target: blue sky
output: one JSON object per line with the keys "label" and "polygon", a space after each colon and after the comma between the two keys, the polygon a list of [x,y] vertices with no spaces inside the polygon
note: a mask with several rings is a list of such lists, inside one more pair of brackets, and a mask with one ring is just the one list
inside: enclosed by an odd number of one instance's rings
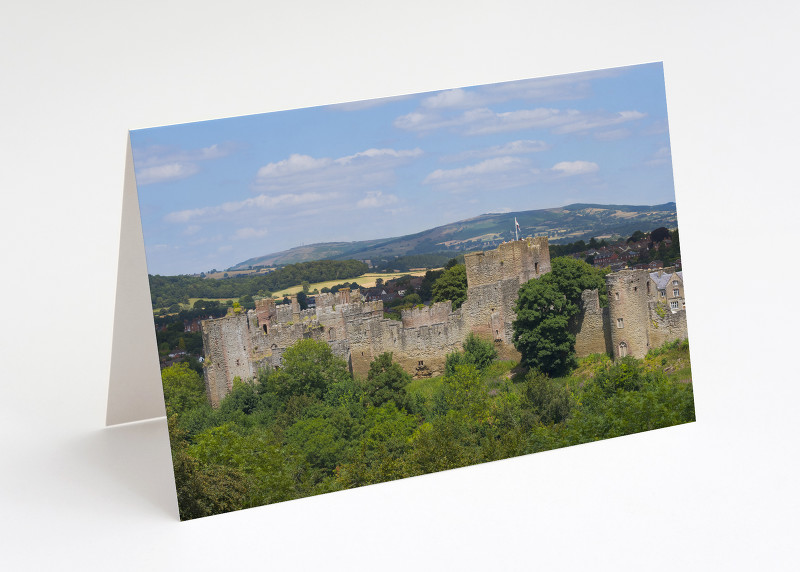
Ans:
{"label": "blue sky", "polygon": [[658,204],[675,200],[662,64],[658,63],[465,88],[133,131],[131,136],[148,266],[150,274],[174,275],[226,268],[246,259],[309,243],[371,239],[403,235],[486,213],[557,207],[578,202],[625,204]]}

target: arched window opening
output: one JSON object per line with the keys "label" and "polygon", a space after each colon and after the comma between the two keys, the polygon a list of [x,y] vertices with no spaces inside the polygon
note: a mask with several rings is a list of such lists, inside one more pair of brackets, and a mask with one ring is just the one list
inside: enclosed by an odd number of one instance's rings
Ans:
{"label": "arched window opening", "polygon": [[620,342],[619,347],[619,357],[626,357],[627,355],[627,346],[626,342],[622,341],[624,342]]}

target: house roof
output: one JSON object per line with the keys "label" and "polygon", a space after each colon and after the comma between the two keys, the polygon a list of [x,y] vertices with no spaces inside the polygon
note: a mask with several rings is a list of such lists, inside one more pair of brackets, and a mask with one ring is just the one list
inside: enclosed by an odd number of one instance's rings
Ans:
{"label": "house roof", "polygon": [[665,289],[669,284],[672,279],[673,274],[677,275],[683,281],[682,271],[679,271],[674,273],[652,272],[650,274],[651,279],[655,282],[657,289]]}

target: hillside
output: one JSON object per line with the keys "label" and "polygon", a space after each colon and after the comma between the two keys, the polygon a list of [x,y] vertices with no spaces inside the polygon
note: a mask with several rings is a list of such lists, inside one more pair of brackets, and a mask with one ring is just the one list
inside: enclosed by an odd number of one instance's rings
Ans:
{"label": "hillside", "polygon": [[624,205],[575,204],[557,208],[504,213],[485,214],[405,236],[364,241],[310,244],[249,259],[232,266],[230,270],[244,269],[253,266],[279,265],[322,259],[343,259],[378,260],[413,254],[437,252],[461,252],[493,248],[502,241],[514,239],[514,217],[518,220],[522,231],[521,236],[547,235],[552,243],[569,242],[593,237],[628,236],[636,230],[648,231],[661,226],[673,228],[677,226],[675,202],[659,205],[645,206]]}

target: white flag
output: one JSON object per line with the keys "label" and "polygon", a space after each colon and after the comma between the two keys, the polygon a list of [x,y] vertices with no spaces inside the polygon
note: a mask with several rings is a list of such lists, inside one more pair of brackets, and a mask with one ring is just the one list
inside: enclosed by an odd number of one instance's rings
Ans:
{"label": "white flag", "polygon": [[521,231],[520,225],[518,223],[516,217],[515,218],[515,226],[517,231]]}

